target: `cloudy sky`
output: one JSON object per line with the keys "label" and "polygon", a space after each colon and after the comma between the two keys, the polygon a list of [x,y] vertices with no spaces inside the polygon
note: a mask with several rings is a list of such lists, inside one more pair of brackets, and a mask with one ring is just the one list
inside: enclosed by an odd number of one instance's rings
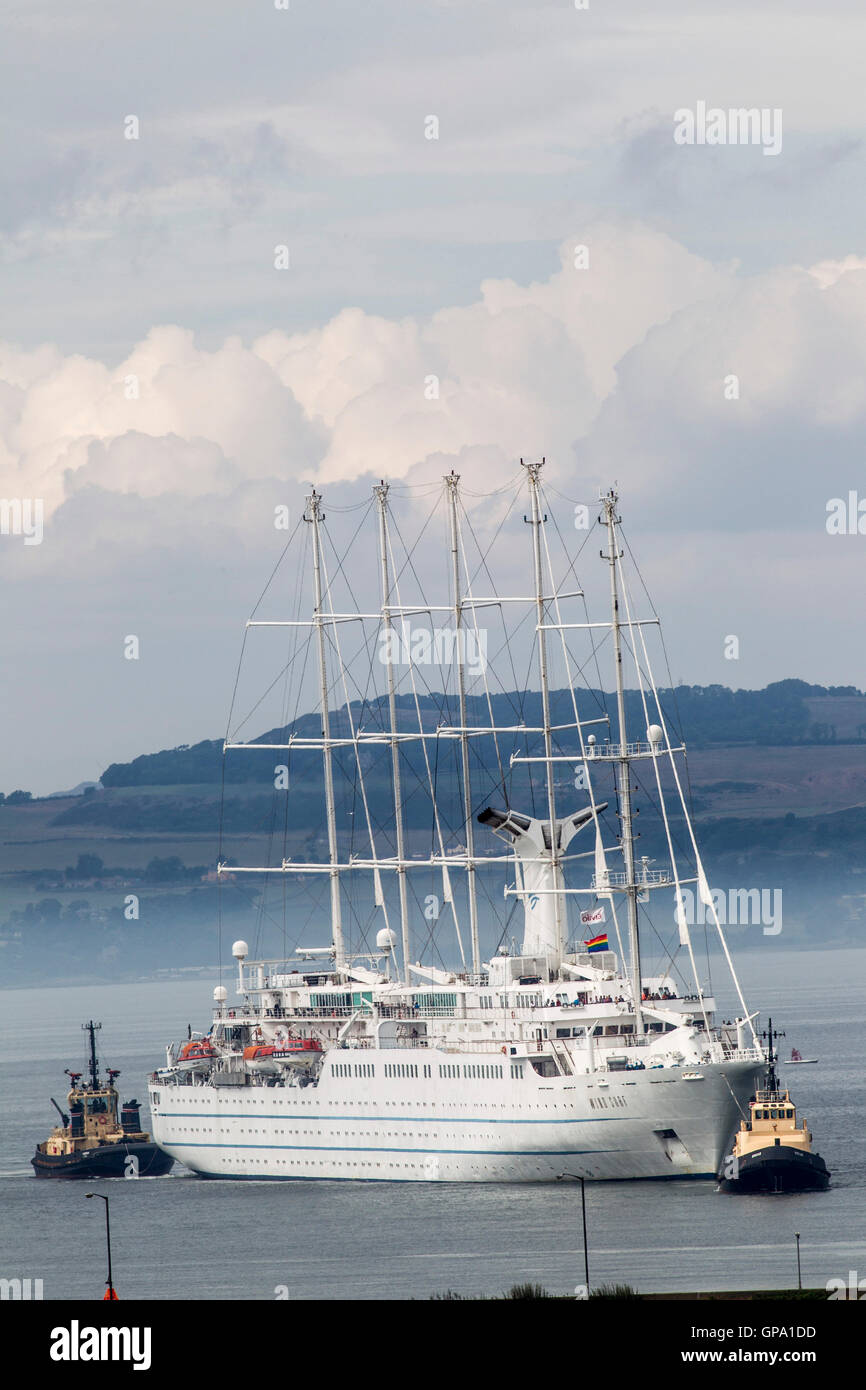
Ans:
{"label": "cloudy sky", "polygon": [[[549,478],[565,496],[590,500],[617,479],[629,532],[666,625],[675,677],[751,687],[787,676],[866,687],[866,648],[859,639],[866,536],[827,534],[828,499],[866,493],[866,197],[863,148],[866,17],[858,0],[671,3],[484,0],[388,0],[362,5],[324,0],[192,0],[119,5],[113,0],[6,0],[3,19],[0,384],[0,498],[44,504],[42,543],[29,545],[11,522],[0,537],[4,755],[0,787],[51,791],[100,774],[108,762],[222,732],[243,623],[286,538],[273,527],[274,506],[299,507],[305,482],[316,478],[333,504],[356,499],[380,476],[425,484],[455,466],[477,493],[513,478],[519,456],[547,455]],[[677,144],[675,112],[756,107],[780,123],[781,151],[768,155],[761,143]],[[123,659],[127,635],[140,637],[140,660]],[[740,637],[739,661],[724,659],[727,635]]]}

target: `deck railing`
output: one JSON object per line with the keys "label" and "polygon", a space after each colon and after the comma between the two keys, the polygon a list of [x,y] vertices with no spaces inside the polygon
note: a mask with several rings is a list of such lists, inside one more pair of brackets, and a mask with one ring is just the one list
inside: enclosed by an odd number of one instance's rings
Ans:
{"label": "deck railing", "polygon": [[[573,1010],[591,1010],[596,1017],[614,1019],[633,1012],[629,1003],[622,999],[589,997],[585,1002],[572,999],[565,1003],[523,1004],[517,1001],[504,1004],[497,1003],[490,1007],[448,1005],[411,1007],[406,1005],[364,1004],[358,1007],[346,1006],[289,1009],[278,1007],[261,1010],[242,1005],[228,1010],[224,1006],[214,1010],[214,1020],[224,1025],[268,1022],[291,1024],[308,1022],[324,1023],[356,1017],[362,1020],[398,1020],[451,1019],[474,1022],[511,1020],[527,1022],[543,1016],[543,1021],[553,1023],[559,1017]],[[699,1001],[693,995],[669,999],[652,999],[644,1002],[657,1003],[663,1007]]]}

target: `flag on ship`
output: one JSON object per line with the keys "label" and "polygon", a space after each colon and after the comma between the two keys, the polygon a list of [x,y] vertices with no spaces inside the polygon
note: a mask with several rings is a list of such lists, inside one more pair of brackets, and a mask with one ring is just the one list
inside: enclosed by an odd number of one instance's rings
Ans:
{"label": "flag on ship", "polygon": [[603,933],[586,942],[587,951],[591,953],[594,952],[606,951],[608,948],[608,938],[607,933]]}
{"label": "flag on ship", "polygon": [[581,911],[580,916],[580,921],[582,926],[596,925],[605,922],[606,918],[604,905],[600,905],[592,909]]}

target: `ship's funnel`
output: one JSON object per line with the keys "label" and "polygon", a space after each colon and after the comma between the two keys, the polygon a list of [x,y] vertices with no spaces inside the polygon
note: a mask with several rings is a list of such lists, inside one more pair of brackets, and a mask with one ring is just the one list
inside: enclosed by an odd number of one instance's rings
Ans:
{"label": "ship's funnel", "polygon": [[[561,964],[564,931],[560,930],[557,919],[565,923],[564,879],[560,864],[554,862],[549,822],[530,817],[511,809],[502,811],[489,806],[477,816],[478,822],[510,840],[514,850],[518,892],[523,902],[525,917],[522,956],[546,956],[556,968]],[[576,834],[606,808],[607,803],[599,803],[595,808],[589,807],[556,821],[556,858],[563,854]]]}

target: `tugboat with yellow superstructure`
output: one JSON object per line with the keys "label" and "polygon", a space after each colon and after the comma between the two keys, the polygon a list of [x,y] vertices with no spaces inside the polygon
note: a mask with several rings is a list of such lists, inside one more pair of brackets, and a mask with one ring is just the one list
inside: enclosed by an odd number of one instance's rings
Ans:
{"label": "tugboat with yellow superstructure", "polygon": [[107,1083],[100,1080],[94,1033],[102,1026],[91,1021],[81,1026],[89,1033],[89,1083],[81,1083],[82,1073],[67,1071],[71,1084],[67,1099],[68,1114],[51,1098],[61,1120],[45,1142],[39,1144],[31,1161],[37,1177],[90,1178],[164,1175],[173,1167],[173,1159],[162,1151],[141,1128],[139,1102],[133,1099],[123,1104],[118,1118],[119,1097],[114,1083],[120,1072],[107,1068]]}
{"label": "tugboat with yellow superstructure", "polygon": [[796,1109],[787,1088],[780,1090],[776,1074],[775,1033],[770,1019],[767,1032],[768,1044],[766,1087],[758,1090],[749,1103],[749,1119],[742,1121],[731,1152],[725,1159],[719,1179],[722,1190],[732,1192],[790,1193],[827,1189],[831,1175],[822,1157],[812,1150],[812,1135],[804,1120],[798,1123]]}

